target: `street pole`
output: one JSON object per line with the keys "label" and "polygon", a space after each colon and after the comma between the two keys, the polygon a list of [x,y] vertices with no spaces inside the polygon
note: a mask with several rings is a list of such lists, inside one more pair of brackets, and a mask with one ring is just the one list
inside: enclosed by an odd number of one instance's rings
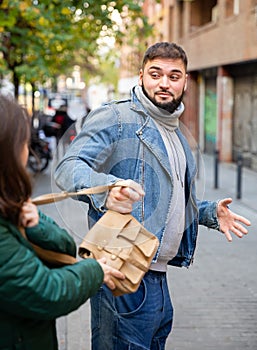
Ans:
{"label": "street pole", "polygon": [[217,189],[218,189],[218,176],[219,160],[219,151],[216,149],[214,152],[214,188]]}
{"label": "street pole", "polygon": [[242,174],[243,162],[243,158],[241,153],[240,151],[237,157],[237,199],[241,199],[242,191]]}

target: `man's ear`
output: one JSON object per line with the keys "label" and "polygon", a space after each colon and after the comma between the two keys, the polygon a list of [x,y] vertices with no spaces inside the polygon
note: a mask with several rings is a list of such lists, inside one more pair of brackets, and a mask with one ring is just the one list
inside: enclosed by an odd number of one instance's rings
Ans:
{"label": "man's ear", "polygon": [[189,74],[186,74],[186,76],[184,88],[184,93],[187,89],[188,75]]}
{"label": "man's ear", "polygon": [[144,70],[140,69],[139,76],[138,85],[141,86],[142,86],[143,75],[143,71]]}

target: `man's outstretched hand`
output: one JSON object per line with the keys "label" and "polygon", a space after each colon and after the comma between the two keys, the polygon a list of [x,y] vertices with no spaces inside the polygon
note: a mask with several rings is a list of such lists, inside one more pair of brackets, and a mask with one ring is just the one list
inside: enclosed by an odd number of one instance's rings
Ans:
{"label": "man's outstretched hand", "polygon": [[229,242],[233,241],[232,240],[231,232],[237,236],[237,237],[241,238],[248,233],[248,230],[241,224],[243,224],[250,227],[251,223],[249,220],[242,216],[238,215],[230,210],[227,206],[232,203],[232,199],[230,198],[226,198],[224,199],[219,201],[217,208],[217,216],[219,221],[220,227],[220,231],[225,234],[226,237]]}

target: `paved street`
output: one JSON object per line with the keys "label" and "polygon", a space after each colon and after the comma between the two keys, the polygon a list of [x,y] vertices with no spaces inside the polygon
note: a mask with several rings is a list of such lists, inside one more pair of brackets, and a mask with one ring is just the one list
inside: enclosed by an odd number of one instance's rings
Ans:
{"label": "paved street", "polygon": [[[175,309],[175,318],[173,331],[168,340],[166,350],[257,350],[257,344],[257,234],[256,230],[257,220],[257,173],[243,168],[242,189],[242,196],[241,200],[236,200],[236,168],[234,164],[222,164],[219,168],[219,188],[214,190],[214,164],[212,156],[204,156],[204,167],[200,163],[200,175],[198,180],[199,198],[214,200],[227,197],[232,197],[234,201],[231,205],[231,209],[250,219],[252,223],[248,236],[240,240],[235,237],[232,243],[228,243],[220,233],[201,227],[194,265],[188,269],[170,268],[168,273],[171,292]],[[60,350],[90,350],[89,302],[69,316],[58,319],[58,330]],[[75,239],[79,244],[87,229],[86,218],[86,205],[69,200],[41,207],[43,211],[55,218],[57,222],[68,227]],[[35,179],[35,195],[58,190],[51,180],[51,168]]]}

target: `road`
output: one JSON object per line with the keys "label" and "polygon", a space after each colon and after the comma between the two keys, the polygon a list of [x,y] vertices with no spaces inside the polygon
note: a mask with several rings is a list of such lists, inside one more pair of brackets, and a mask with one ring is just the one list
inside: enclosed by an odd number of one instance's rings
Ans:
{"label": "road", "polygon": [[[166,350],[257,350],[257,344],[257,236],[256,232],[257,218],[256,204],[257,194],[257,173],[244,168],[243,173],[243,179],[242,200],[234,199],[231,209],[250,219],[252,223],[248,236],[242,239],[234,238],[232,243],[228,243],[223,235],[215,231],[201,227],[200,230],[194,264],[189,269],[169,268],[168,274],[169,284],[175,310],[175,320],[172,334],[168,338]],[[57,321],[60,350],[90,350],[90,317],[89,303],[85,303],[80,309]],[[204,156],[204,165],[200,168],[201,172],[197,185],[200,190],[200,197],[212,200],[227,197],[236,198],[236,168],[234,164],[221,164],[219,169],[220,179],[219,189],[213,189],[213,164],[211,156]],[[86,216],[87,206],[69,199],[62,202],[41,207],[46,214],[50,215],[60,224],[68,228],[78,244],[79,244],[87,230]],[[34,195],[58,191],[52,179],[51,172],[55,165],[53,161],[52,168],[35,178],[34,185]]]}

